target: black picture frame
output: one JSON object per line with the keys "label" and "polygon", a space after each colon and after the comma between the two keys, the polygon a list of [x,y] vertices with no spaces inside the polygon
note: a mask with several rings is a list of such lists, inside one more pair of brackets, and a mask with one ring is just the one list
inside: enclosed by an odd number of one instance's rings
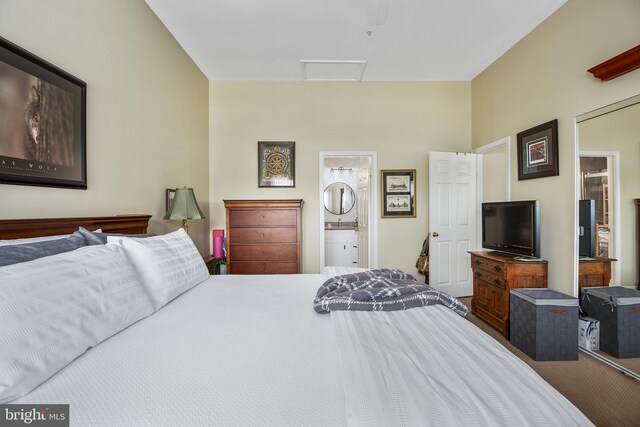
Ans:
{"label": "black picture frame", "polygon": [[0,183],[78,189],[87,189],[86,142],[86,83],[0,36],[0,116],[6,120],[0,121]]}
{"label": "black picture frame", "polygon": [[395,169],[393,170],[381,170],[381,202],[382,206],[381,213],[382,218],[416,218],[416,169]]}
{"label": "black picture frame", "polygon": [[518,180],[532,179],[559,175],[558,131],[558,120],[553,120],[523,131],[517,134],[518,174]]}
{"label": "black picture frame", "polygon": [[269,187],[295,187],[295,142],[289,141],[286,142],[258,141],[258,185],[260,188]]}
{"label": "black picture frame", "polygon": [[167,188],[165,194],[165,213],[168,212],[172,202],[175,195],[176,190],[174,189]]}

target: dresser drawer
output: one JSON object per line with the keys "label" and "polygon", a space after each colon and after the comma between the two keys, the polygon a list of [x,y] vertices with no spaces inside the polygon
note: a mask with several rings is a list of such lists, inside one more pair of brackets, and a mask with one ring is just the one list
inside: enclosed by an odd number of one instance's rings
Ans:
{"label": "dresser drawer", "polygon": [[230,250],[231,258],[233,262],[240,261],[295,261],[297,257],[297,246],[294,244],[275,244],[271,245],[231,245]]}
{"label": "dresser drawer", "polygon": [[471,262],[471,268],[475,270],[477,269],[481,269],[487,272],[500,275],[504,275],[504,267],[503,269],[504,264],[490,259],[478,257],[472,257]]}
{"label": "dresser drawer", "polygon": [[244,228],[229,228],[229,241],[231,245],[238,243],[297,243],[297,232],[296,228],[262,228],[246,227]]}
{"label": "dresser drawer", "polygon": [[503,274],[498,274],[486,271],[487,270],[476,269],[473,273],[474,279],[478,279],[497,287],[502,289],[506,289],[506,286]]}
{"label": "dresser drawer", "polygon": [[240,262],[233,261],[230,267],[231,267],[230,274],[296,274],[298,271],[297,263],[293,262],[246,262],[238,261]]}
{"label": "dresser drawer", "polygon": [[297,226],[297,211],[294,209],[257,209],[253,210],[249,209],[241,209],[237,210],[229,210],[229,226],[232,227],[255,226]]}

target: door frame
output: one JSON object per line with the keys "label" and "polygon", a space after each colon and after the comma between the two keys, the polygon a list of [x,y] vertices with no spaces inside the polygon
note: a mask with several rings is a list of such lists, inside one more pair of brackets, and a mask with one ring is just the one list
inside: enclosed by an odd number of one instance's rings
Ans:
{"label": "door frame", "polygon": [[482,246],[482,213],[481,206],[484,198],[483,189],[484,174],[483,167],[483,155],[485,153],[504,146],[507,159],[505,172],[506,176],[506,201],[511,201],[511,152],[510,148],[511,140],[510,136],[508,136],[477,148],[472,151],[472,152],[480,155],[477,158],[477,202],[478,206],[477,213],[477,219],[476,240],[480,250]]}
{"label": "door frame", "polygon": [[[579,224],[579,212],[577,206],[581,196],[580,191],[580,157],[605,157],[611,160],[612,170],[610,174],[611,180],[609,184],[609,193],[613,199],[613,203],[608,205],[612,207],[613,213],[612,219],[613,231],[612,235],[613,243],[613,254],[617,262],[612,263],[612,272],[611,281],[609,286],[620,286],[622,259],[625,258],[621,248],[621,233],[620,226],[621,222],[620,205],[620,151],[601,151],[579,150],[577,158],[577,178],[577,182],[575,194],[576,204],[574,221],[576,225],[576,230]],[[576,232],[575,257],[578,261],[578,237]],[[577,294],[578,288],[578,284],[576,280],[574,292]],[[609,258],[612,258],[611,253]]]}
{"label": "door frame", "polygon": [[321,273],[325,265],[325,246],[324,235],[325,231],[324,226],[325,222],[324,193],[325,186],[324,181],[324,166],[325,158],[330,157],[368,157],[371,159],[370,170],[369,193],[369,210],[368,249],[368,257],[369,263],[368,268],[378,268],[378,221],[379,215],[378,182],[377,151],[319,151],[319,190],[318,195],[319,205],[319,267]]}

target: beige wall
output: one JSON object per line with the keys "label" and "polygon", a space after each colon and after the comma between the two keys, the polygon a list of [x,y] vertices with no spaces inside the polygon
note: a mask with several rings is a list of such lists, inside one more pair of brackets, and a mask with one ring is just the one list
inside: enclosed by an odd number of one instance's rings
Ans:
{"label": "beige wall", "polygon": [[[575,116],[636,94],[640,92],[640,70],[605,83],[600,82],[585,71],[589,68],[638,44],[640,37],[640,3],[636,0],[616,0],[612,2],[593,0],[569,0],[565,5],[472,81],[472,112],[473,146],[478,147],[506,136],[512,137],[512,199],[541,199],[541,256],[549,260],[549,287],[567,293],[573,293],[574,285],[575,244],[574,197],[576,169]],[[517,180],[516,133],[555,118],[559,120],[560,176],[522,181]]]}
{"label": "beige wall", "polygon": [[[87,83],[87,151],[88,187],[87,191],[8,185],[0,185],[0,218],[56,217],[142,213],[153,214],[150,231],[158,233],[179,228],[179,223],[163,221],[165,187],[193,186],[203,210],[208,211],[208,81],[181,48],[143,0],[3,0],[0,4],[0,35],[81,79]],[[209,250],[207,221],[192,221],[191,234],[203,253]]]}
{"label": "beige wall", "polygon": [[509,199],[509,195],[507,192],[507,180],[506,171],[508,166],[507,149],[506,145],[501,145],[492,149],[482,153],[483,183],[483,194],[482,201],[487,202],[505,201]]}
{"label": "beige wall", "polygon": [[[393,267],[416,273],[414,265],[428,230],[427,217],[428,151],[470,151],[470,82],[313,83],[303,82],[211,82],[210,87],[210,192],[212,228],[225,228],[224,198],[302,198],[305,202],[303,213],[303,271],[309,274],[319,270],[319,151],[344,150],[378,151],[378,169],[417,169],[417,219],[379,219],[379,263],[381,267]],[[258,188],[257,163],[257,143],[261,141],[296,141],[296,187],[288,189]]]}
{"label": "beige wall", "polygon": [[621,224],[620,235],[620,253],[613,253],[610,257],[617,259],[621,271],[619,285],[635,287],[637,280],[636,208],[633,199],[640,198],[640,164],[640,103],[621,110],[588,120],[579,124],[579,151],[598,151],[619,152],[620,164],[620,220]]}

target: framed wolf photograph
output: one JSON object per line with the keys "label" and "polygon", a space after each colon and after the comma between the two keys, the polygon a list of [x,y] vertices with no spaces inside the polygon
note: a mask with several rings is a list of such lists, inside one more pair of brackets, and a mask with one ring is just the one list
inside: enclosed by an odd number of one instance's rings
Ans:
{"label": "framed wolf photograph", "polygon": [[87,189],[86,153],[86,83],[5,39],[0,38],[0,183]]}

